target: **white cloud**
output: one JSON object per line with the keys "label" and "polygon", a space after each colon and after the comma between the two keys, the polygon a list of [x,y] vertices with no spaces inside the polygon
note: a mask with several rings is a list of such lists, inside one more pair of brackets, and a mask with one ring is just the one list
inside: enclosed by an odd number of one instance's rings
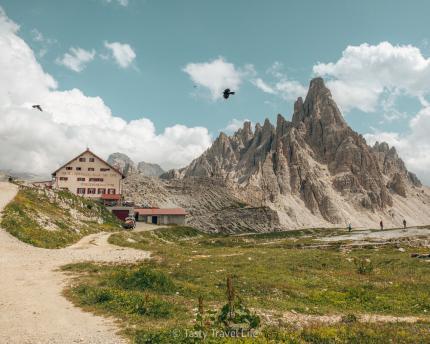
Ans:
{"label": "white cloud", "polygon": [[36,29],[32,29],[31,32],[32,37],[34,41],[39,42],[43,42],[45,38],[44,37],[42,33],[38,30]]}
{"label": "white cloud", "polygon": [[122,68],[126,68],[130,66],[136,57],[136,55],[134,51],[130,45],[117,42],[111,42],[113,43],[105,42],[104,43],[105,47],[109,49],[118,65]]}
{"label": "white cloud", "polygon": [[56,63],[64,66],[76,72],[80,72],[84,70],[87,64],[93,60],[95,56],[95,50],[88,51],[84,49],[78,47],[78,48],[71,47],[68,53],[65,53],[62,58],[57,58]]}
{"label": "white cloud", "polygon": [[242,77],[248,73],[252,73],[253,69],[252,65],[246,65],[244,70],[240,70],[235,67],[234,64],[227,62],[222,56],[209,62],[197,63],[190,63],[186,65],[183,71],[188,74],[193,82],[208,89],[210,93],[212,100],[216,100],[222,98],[222,93],[224,89],[228,88],[234,91],[238,91],[242,81]]}
{"label": "white cloud", "polygon": [[362,44],[358,46],[349,46],[344,50],[340,59],[333,63],[318,63],[312,68],[315,74],[329,79],[326,84],[331,90],[335,99],[344,111],[348,111],[354,107],[366,112],[375,112],[378,108],[379,102],[384,93],[390,93],[405,94],[416,97],[422,97],[430,92],[430,59],[423,56],[419,48],[409,45],[393,45],[388,42],[382,42],[377,45]]}
{"label": "white cloud", "polygon": [[55,44],[58,42],[54,39],[50,38],[44,36],[38,29],[34,28],[30,32],[32,39],[39,47],[39,49],[38,56],[41,57],[45,56],[49,49],[51,45]]}
{"label": "white cloud", "polygon": [[300,96],[304,97],[307,93],[307,89],[299,82],[294,80],[290,80],[287,76],[282,70],[283,66],[280,62],[275,62],[265,73],[275,78],[275,81],[269,83],[259,78],[252,79],[251,83],[264,92],[270,94],[276,95],[280,97],[285,100],[295,100]]}
{"label": "white cloud", "polygon": [[[116,2],[120,5],[124,7],[127,7],[129,3],[129,0],[116,0]],[[108,3],[112,3],[114,1],[112,0],[104,0]]]}
{"label": "white cloud", "polygon": [[293,80],[289,80],[285,79],[280,81],[275,84],[275,88],[277,92],[283,99],[288,100],[296,100],[299,96],[304,97],[307,93],[307,89],[302,85],[298,82]]}
{"label": "white cloud", "polygon": [[252,84],[253,84],[258,88],[264,92],[267,93],[272,94],[276,94],[276,93],[275,89],[260,78],[256,78],[256,79],[251,80]]}
{"label": "white cloud", "polygon": [[[37,173],[50,173],[58,166],[82,151],[88,146],[103,157],[107,157],[110,153],[118,151],[123,152],[138,161],[143,160],[160,164],[165,168],[180,167],[185,165],[202,153],[211,143],[211,137],[206,128],[200,127],[191,128],[178,124],[167,128],[158,134],[152,121],[144,118],[128,122],[112,114],[110,109],[100,97],[89,97],[77,89],[58,91],[56,81],[49,74],[45,73],[34,57],[33,51],[17,34],[18,26],[8,19],[0,7],[0,77],[1,81],[0,86],[0,169],[11,169],[17,171]],[[40,104],[45,111],[41,112],[30,107],[34,104]]]}

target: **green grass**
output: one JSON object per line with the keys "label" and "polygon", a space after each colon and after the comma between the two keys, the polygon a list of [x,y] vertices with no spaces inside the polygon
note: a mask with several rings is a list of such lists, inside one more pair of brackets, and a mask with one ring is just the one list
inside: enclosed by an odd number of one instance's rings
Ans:
{"label": "green grass", "polygon": [[[68,192],[62,191],[58,191],[48,194],[47,191],[31,188],[21,188],[14,200],[5,207],[1,222],[1,226],[20,240],[32,245],[45,248],[58,248],[67,246],[77,241],[84,236],[93,233],[101,231],[110,231],[119,229],[119,223],[107,209],[91,200],[76,196]],[[70,208],[79,216],[80,220],[78,220],[71,215]],[[54,224],[54,230],[46,229]],[[95,220],[96,219],[101,220],[101,223]]]}
{"label": "green grass", "polygon": [[[301,330],[285,324],[274,330],[267,323],[257,338],[248,339],[248,343],[360,343],[364,342],[385,343],[391,340],[397,343],[430,342],[429,318],[430,308],[430,264],[410,257],[411,250],[407,248],[405,253],[389,246],[377,249],[364,248],[342,253],[335,245],[324,250],[298,248],[291,243],[313,244],[315,240],[310,235],[318,230],[298,231],[294,233],[281,233],[234,236],[210,235],[185,227],[171,227],[150,232],[122,232],[111,235],[109,243],[151,251],[153,255],[153,260],[133,266],[112,266],[88,264],[70,265],[65,268],[76,276],[76,286],[67,292],[72,301],[84,308],[103,314],[113,315],[123,320],[124,332],[137,343],[189,343],[193,341],[184,332],[192,329],[198,297],[202,295],[206,309],[219,309],[225,301],[225,279],[228,274],[233,276],[236,291],[244,300],[247,305],[261,314],[272,314],[275,318],[284,312],[291,311],[312,315],[343,314],[345,319],[353,319],[361,314],[375,314],[401,316],[417,316],[424,319],[423,323],[376,324],[347,321],[343,324],[306,326]],[[156,300],[171,307],[142,314],[130,311],[140,302],[142,295],[148,295],[149,309]],[[231,339],[212,338],[213,342],[232,342]],[[326,235],[332,235],[340,230],[333,230]],[[136,301],[125,301],[129,297]],[[165,315],[156,317],[159,312]]]}
{"label": "green grass", "polygon": [[143,344],[152,343],[150,344],[193,343],[222,343],[229,344],[233,343],[250,344],[278,344],[282,343],[295,344],[304,343],[327,344],[337,344],[341,343],[360,344],[364,343],[379,344],[394,343],[398,344],[409,343],[428,343],[430,339],[428,328],[428,323],[404,324],[406,323],[368,324],[354,323],[356,324],[341,324],[329,326],[320,325],[318,326],[311,326],[301,329],[297,329],[292,327],[280,328],[277,326],[269,326],[265,328],[253,337],[235,338],[223,338],[219,332],[215,333],[215,337],[211,336],[212,332],[205,333],[209,336],[203,341],[198,339],[190,338],[191,335],[198,334],[189,329],[175,328],[168,331],[146,331],[140,330],[136,331],[133,339],[133,343]]}

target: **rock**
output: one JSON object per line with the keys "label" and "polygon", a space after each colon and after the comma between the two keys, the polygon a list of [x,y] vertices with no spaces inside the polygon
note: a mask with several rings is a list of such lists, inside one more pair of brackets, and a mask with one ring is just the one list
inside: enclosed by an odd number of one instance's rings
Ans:
{"label": "rock", "polygon": [[378,162],[380,169],[386,177],[393,181],[394,175],[398,175],[409,183],[416,187],[421,187],[422,185],[420,181],[414,173],[407,171],[404,163],[397,153],[396,149],[393,147],[390,148],[386,142],[376,142],[372,148],[373,152],[374,152]]}
{"label": "rock", "polygon": [[395,173],[391,181],[388,186],[390,188],[395,192],[401,196],[404,197],[406,197],[406,183],[401,174],[397,172],[398,173]]}
{"label": "rock", "polygon": [[117,152],[110,155],[107,160],[108,163],[113,166],[119,170],[126,176],[131,174],[137,172],[137,168],[134,162],[125,154]]}
{"label": "rock", "polygon": [[134,161],[125,154],[117,152],[110,155],[108,158],[107,162],[118,169],[126,176],[137,173],[139,173],[145,176],[152,177],[159,177],[166,172],[157,164],[149,163],[144,161],[140,162],[136,165]]}
{"label": "rock", "polygon": [[408,178],[409,180],[414,186],[418,187],[422,187],[422,183],[421,182],[415,174],[411,172],[408,172]]}
{"label": "rock", "polygon": [[143,174],[144,176],[153,177],[158,177],[164,173],[166,172],[157,164],[148,163],[143,161],[138,163],[137,168],[138,172]]}

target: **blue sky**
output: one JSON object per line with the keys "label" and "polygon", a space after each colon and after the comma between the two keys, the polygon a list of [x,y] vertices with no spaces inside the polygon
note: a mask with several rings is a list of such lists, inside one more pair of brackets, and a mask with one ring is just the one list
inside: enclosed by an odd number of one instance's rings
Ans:
{"label": "blue sky", "polygon": [[[47,1],[14,1],[2,1],[2,5],[10,17],[21,26],[20,34],[36,52],[42,45],[32,39],[31,30],[36,29],[45,36],[57,40],[39,60],[46,71],[56,77],[60,89],[79,88],[89,95],[102,97],[115,114],[128,119],[138,118],[143,115],[150,118],[160,130],[166,126],[180,123],[190,126],[206,126],[213,132],[222,129],[233,118],[263,121],[264,117],[274,118],[278,112],[290,117],[293,103],[261,92],[250,84],[245,84],[238,95],[227,102],[223,101],[212,102],[190,96],[194,85],[182,70],[189,62],[204,62],[221,56],[238,66],[251,62],[259,73],[264,73],[276,60],[282,63],[288,76],[307,85],[312,73],[312,66],[319,61],[328,62],[337,60],[348,45],[358,45],[362,43],[377,44],[383,40],[396,44],[411,44],[429,50],[424,44],[429,34],[427,23],[430,3],[423,1],[412,4],[389,1],[203,1],[158,1],[129,0],[128,6],[122,6],[114,0],[110,4],[103,0]],[[105,40],[126,42],[132,46],[137,55],[134,68],[124,70],[113,67],[111,62],[97,60],[89,64],[83,72],[76,73],[56,64],[55,59],[65,53],[71,46],[100,50]],[[378,126],[379,117],[356,112],[348,116],[348,122],[358,131],[367,132],[370,126]],[[401,127],[396,123],[385,123],[390,128]]]}
{"label": "blue sky", "polygon": [[[400,87],[392,86],[405,80],[416,80],[413,64],[421,59],[426,63],[430,54],[428,22],[429,1],[247,1],[243,0],[229,1],[98,0],[44,1],[2,0],[1,4],[8,18],[21,27],[16,34],[31,48],[43,70],[56,80],[58,92],[77,88],[88,97],[100,97],[116,116],[128,120],[148,118],[155,126],[155,133],[160,134],[168,127],[180,124],[188,128],[203,127],[214,137],[229,124],[248,119],[254,122],[261,122],[268,116],[273,122],[278,112],[290,119],[295,96],[303,94],[311,77],[319,74],[332,81],[333,95],[343,109],[348,122],[355,130],[368,136],[369,142],[382,137],[397,146],[406,157],[411,156],[409,165],[420,170],[421,176],[430,166],[430,158],[426,155],[417,164],[411,153],[418,140],[412,133],[411,123],[426,106],[426,95],[429,89],[424,82],[405,82]],[[236,95],[227,101],[214,98],[212,80],[205,79],[204,66],[195,73],[203,72],[203,76],[185,72],[188,66],[212,63],[216,61],[231,67],[239,80]],[[80,49],[88,54],[88,61],[81,64],[79,72],[60,63],[71,48]],[[129,46],[135,56],[121,67],[106,45],[114,42]],[[353,62],[360,65],[351,76],[342,66],[342,57],[349,47],[362,47],[357,51],[351,51]],[[369,67],[369,54],[382,61],[379,65]],[[393,71],[393,76],[382,82],[378,81]],[[329,64],[338,62],[338,66],[333,69]],[[420,71],[427,73],[427,64]],[[383,75],[377,74],[386,68]]]}

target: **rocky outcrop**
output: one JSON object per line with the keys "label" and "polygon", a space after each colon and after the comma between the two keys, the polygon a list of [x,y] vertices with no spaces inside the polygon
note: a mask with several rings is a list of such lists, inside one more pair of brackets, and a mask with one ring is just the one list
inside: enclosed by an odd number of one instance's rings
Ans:
{"label": "rocky outcrop", "polygon": [[392,182],[393,182],[395,178],[399,181],[399,178],[403,179],[417,187],[421,187],[422,185],[420,181],[414,173],[410,172],[406,169],[405,165],[401,158],[399,157],[395,148],[390,146],[385,142],[376,142],[372,148],[373,151],[377,158],[379,166],[384,175]]}
{"label": "rocky outcrop", "polygon": [[126,176],[136,172],[137,168],[134,162],[125,154],[117,152],[118,153],[114,153],[109,156],[107,162],[119,170]]}
{"label": "rocky outcrop", "polygon": [[227,233],[252,231],[257,232],[271,231],[282,228],[277,212],[269,207],[260,206],[256,207],[247,204],[235,196],[221,178],[190,177],[185,179],[173,179],[169,180],[147,177],[140,174],[132,174],[125,179],[123,185],[123,192],[126,200],[134,201],[138,206],[151,207],[182,207],[188,211],[187,224],[200,229],[212,232],[223,232]]}
{"label": "rocky outcrop", "polygon": [[148,163],[143,161],[137,164],[129,157],[126,154],[117,152],[110,155],[108,158],[107,162],[118,169],[126,176],[137,173],[139,173],[145,176],[152,177],[158,177],[164,173],[165,173],[163,169],[157,164]]}
{"label": "rocky outcrop", "polygon": [[388,187],[398,194],[399,195],[403,197],[406,197],[406,188],[407,190],[406,182],[403,176],[399,173],[395,173],[392,179],[388,185]]}
{"label": "rocky outcrop", "polygon": [[138,163],[137,168],[138,172],[144,175],[144,176],[153,177],[158,177],[164,173],[166,172],[157,164],[148,163],[143,161]]}
{"label": "rocky outcrop", "polygon": [[257,124],[253,132],[249,121],[231,137],[221,133],[208,150],[184,169],[170,171],[162,176],[167,180],[187,181],[196,178],[215,178],[222,181],[234,196],[253,207],[267,207],[277,211],[280,221],[287,225],[300,222],[304,216],[315,221],[319,219],[326,223],[337,224],[348,222],[357,213],[382,214],[393,207],[396,195],[404,198],[417,193],[413,190],[422,186],[416,176],[408,171],[394,148],[390,147],[385,143],[377,143],[372,147],[368,146],[364,138],[349,127],[321,78],[312,79],[306,99],[298,98],[294,106],[294,111],[291,122],[278,114],[276,127],[266,119],[263,125]]}

